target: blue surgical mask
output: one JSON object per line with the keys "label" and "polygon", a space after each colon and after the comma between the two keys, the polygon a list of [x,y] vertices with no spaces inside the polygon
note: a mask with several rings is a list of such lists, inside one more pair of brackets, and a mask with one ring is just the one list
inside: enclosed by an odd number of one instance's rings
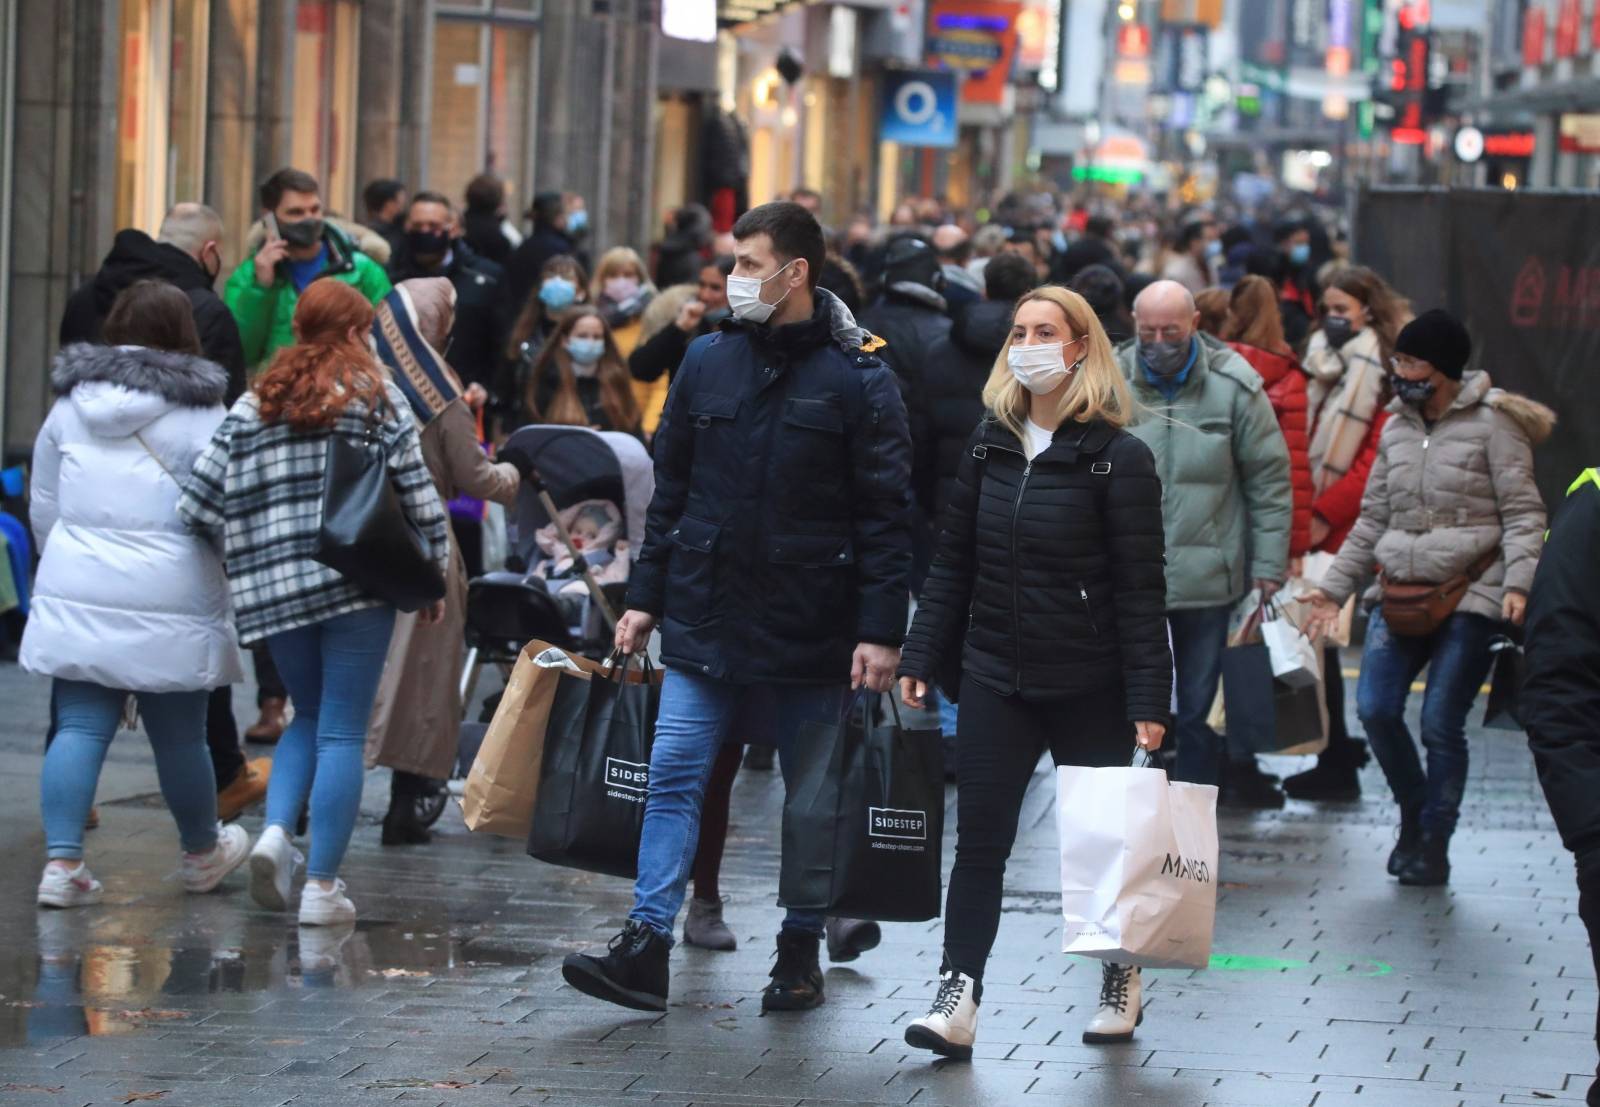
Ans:
{"label": "blue surgical mask", "polygon": [[566,220],[566,229],[570,232],[575,234],[584,231],[588,226],[588,214],[586,209],[578,209],[568,213]]}
{"label": "blue surgical mask", "polygon": [[1205,254],[1208,259],[1215,259],[1219,257],[1223,254],[1223,247],[1221,241],[1216,239],[1212,239],[1207,242],[1205,249]]}
{"label": "blue surgical mask", "polygon": [[565,349],[575,365],[588,366],[596,364],[605,353],[605,342],[601,339],[571,337],[566,341]]}
{"label": "blue surgical mask", "polygon": [[539,294],[541,302],[551,311],[560,311],[572,304],[576,297],[576,286],[574,282],[564,277],[552,276],[542,283]]}
{"label": "blue surgical mask", "polygon": [[1295,266],[1303,266],[1310,260],[1311,250],[1309,243],[1298,243],[1291,247],[1289,254],[1289,259]]}

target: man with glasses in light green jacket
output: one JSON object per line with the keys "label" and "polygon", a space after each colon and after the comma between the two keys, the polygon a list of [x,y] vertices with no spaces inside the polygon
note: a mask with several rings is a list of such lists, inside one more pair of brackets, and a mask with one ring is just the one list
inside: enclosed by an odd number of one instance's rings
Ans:
{"label": "man with glasses in light green jacket", "polygon": [[1230,610],[1253,586],[1270,598],[1287,578],[1292,502],[1289,453],[1259,374],[1235,352],[1199,331],[1194,297],[1178,282],[1163,280],[1149,285],[1134,303],[1136,339],[1119,347],[1118,361],[1144,411],[1130,431],[1152,448],[1163,487],[1163,515],[1167,555],[1167,612],[1173,643],[1177,690],[1175,779],[1223,786],[1223,801],[1251,807],[1282,807],[1284,794],[1260,771],[1248,750],[1225,759],[1223,738],[1205,723],[1219,684]]}

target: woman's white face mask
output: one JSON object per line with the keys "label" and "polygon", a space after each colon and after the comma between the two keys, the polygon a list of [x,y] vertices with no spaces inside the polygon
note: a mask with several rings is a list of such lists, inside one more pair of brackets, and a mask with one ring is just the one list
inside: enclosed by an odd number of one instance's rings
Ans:
{"label": "woman's white face mask", "polygon": [[1036,395],[1047,395],[1059,388],[1066,379],[1080,367],[1084,359],[1082,355],[1069,367],[1064,361],[1064,349],[1084,341],[1081,337],[1070,342],[1027,345],[1012,344],[1008,352],[1008,365],[1013,375],[1024,388]]}

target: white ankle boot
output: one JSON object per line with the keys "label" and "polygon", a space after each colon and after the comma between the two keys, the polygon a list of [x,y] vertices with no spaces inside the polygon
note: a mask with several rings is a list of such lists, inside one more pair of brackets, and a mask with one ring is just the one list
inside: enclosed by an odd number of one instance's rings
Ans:
{"label": "white ankle boot", "polygon": [[974,1044],[981,984],[952,969],[942,977],[939,989],[928,1014],[911,1022],[905,1032],[905,1040],[909,1045],[955,1059],[970,1060]]}
{"label": "white ankle boot", "polygon": [[1107,1044],[1124,1043],[1132,1040],[1135,1028],[1143,1021],[1141,975],[1138,967],[1108,963],[1103,964],[1100,1006],[1084,1032],[1082,1039],[1085,1044]]}

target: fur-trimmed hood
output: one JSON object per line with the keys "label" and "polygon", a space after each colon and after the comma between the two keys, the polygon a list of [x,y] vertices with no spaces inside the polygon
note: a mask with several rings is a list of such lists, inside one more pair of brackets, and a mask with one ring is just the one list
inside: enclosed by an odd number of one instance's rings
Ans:
{"label": "fur-trimmed hood", "polygon": [[1496,388],[1490,391],[1485,402],[1505,414],[1521,426],[1535,448],[1545,443],[1552,434],[1559,417],[1553,409],[1528,397]]}
{"label": "fur-trimmed hood", "polygon": [[180,406],[207,407],[222,403],[227,387],[227,372],[216,364],[201,357],[179,352],[129,346],[118,347],[81,343],[68,346],[58,354],[51,373],[52,388],[58,396],[67,396],[77,385],[89,382],[105,382],[136,391],[151,393]]}
{"label": "fur-trimmed hood", "polygon": [[220,366],[197,356],[142,347],[72,344],[61,351],[52,369],[52,386],[55,392],[68,400],[95,434],[115,438],[133,435],[175,408],[206,408],[222,406],[227,387],[227,373]]}

